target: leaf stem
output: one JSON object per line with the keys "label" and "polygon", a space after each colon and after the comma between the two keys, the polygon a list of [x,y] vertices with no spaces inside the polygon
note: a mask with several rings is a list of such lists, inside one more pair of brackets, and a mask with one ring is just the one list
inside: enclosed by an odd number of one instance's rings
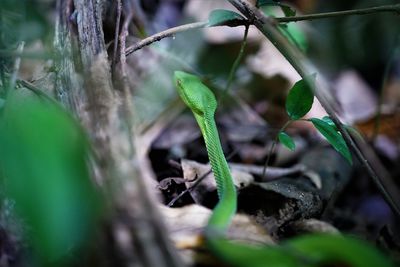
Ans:
{"label": "leaf stem", "polygon": [[293,121],[294,120],[288,120],[280,129],[276,135],[274,140],[268,153],[267,158],[265,162],[262,175],[262,179],[264,179],[266,175],[266,173],[271,157],[272,153],[273,153],[275,148],[278,141],[279,135],[279,133],[285,130]]}
{"label": "leaf stem", "polygon": [[[9,89],[15,89],[16,82],[19,71],[20,71],[21,59],[20,57],[16,57],[14,61],[14,64],[12,74],[10,78],[9,87]],[[17,48],[17,52],[20,53],[22,53],[24,49],[25,45],[25,43],[26,42],[22,41],[18,44]]]}

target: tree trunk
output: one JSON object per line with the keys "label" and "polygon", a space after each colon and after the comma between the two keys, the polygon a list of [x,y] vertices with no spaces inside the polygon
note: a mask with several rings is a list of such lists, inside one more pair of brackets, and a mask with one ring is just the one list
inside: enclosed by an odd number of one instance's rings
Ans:
{"label": "tree trunk", "polygon": [[139,152],[135,144],[136,136],[131,126],[132,122],[130,92],[116,86],[124,82],[115,83],[112,78],[104,37],[102,16],[106,3],[100,0],[57,0],[57,21],[54,45],[58,54],[56,89],[59,101],[80,120],[90,139],[93,149],[92,168],[93,177],[103,192],[107,200],[109,211],[106,226],[102,230],[97,245],[93,245],[90,263],[99,266],[155,266],[159,267],[182,266],[181,262],[166,234],[164,226],[156,208],[156,199],[147,186],[149,182],[143,177],[148,176],[140,171],[141,167],[148,163],[144,153]]}

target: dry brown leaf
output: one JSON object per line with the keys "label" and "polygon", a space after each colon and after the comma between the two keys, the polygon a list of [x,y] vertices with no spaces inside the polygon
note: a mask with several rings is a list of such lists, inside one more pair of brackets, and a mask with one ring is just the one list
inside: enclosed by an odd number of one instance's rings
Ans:
{"label": "dry brown leaf", "polygon": [[[160,210],[165,219],[165,221],[171,237],[178,249],[195,249],[203,246],[203,241],[201,234],[204,228],[207,224],[212,211],[199,205],[190,205],[180,208],[169,208],[164,206],[160,207]],[[232,240],[255,244],[274,244],[274,242],[261,226],[257,224],[248,216],[240,214],[234,216],[232,224],[229,229],[227,234],[227,238]]]}
{"label": "dry brown leaf", "polygon": [[292,226],[296,232],[307,233],[319,233],[336,234],[340,234],[339,230],[332,225],[326,222],[315,219],[303,219],[305,220],[296,221]]}
{"label": "dry brown leaf", "polygon": [[[181,162],[185,181],[186,179],[186,187],[191,187],[196,180],[209,172],[211,168],[209,164],[202,164],[195,161],[187,160],[183,159]],[[202,182],[191,191],[192,196],[196,203],[204,203],[204,198],[207,192],[212,192],[216,190],[216,185],[214,177],[212,173],[210,173],[204,178]],[[239,188],[248,186],[252,182],[254,181],[254,177],[251,174],[233,169],[231,171],[234,184]]]}

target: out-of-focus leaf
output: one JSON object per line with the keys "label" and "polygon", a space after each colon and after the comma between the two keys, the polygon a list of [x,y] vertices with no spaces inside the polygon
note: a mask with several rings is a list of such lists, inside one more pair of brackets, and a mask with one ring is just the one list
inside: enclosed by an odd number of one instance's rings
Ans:
{"label": "out-of-focus leaf", "polygon": [[247,266],[256,267],[275,266],[284,267],[309,267],[311,266],[302,262],[296,257],[288,253],[287,250],[277,246],[257,246],[243,245],[239,243],[234,243],[224,239],[220,238],[209,242],[209,247],[223,260],[232,264],[232,266],[241,267],[249,267]]}
{"label": "out-of-focus leaf", "polygon": [[2,14],[2,19],[0,23],[0,32],[2,32],[1,40],[4,45],[11,46],[20,41],[28,42],[44,36],[48,31],[50,26],[46,18],[44,10],[46,9],[47,5],[40,1],[22,0],[17,1],[11,0],[1,0],[0,11]]}
{"label": "out-of-focus leaf", "polygon": [[67,253],[71,253],[84,244],[94,227],[94,223],[99,209],[99,197],[91,183],[86,163],[88,148],[88,144],[81,130],[71,117],[55,104],[47,102],[30,95],[24,94],[19,90],[10,90],[0,118],[0,169],[4,178],[5,191],[9,197],[15,200],[18,213],[27,223],[30,229],[28,239],[32,241],[32,245],[42,262],[61,260]]}
{"label": "out-of-focus leaf", "polygon": [[[295,84],[291,89],[287,97],[286,102],[286,110],[289,116],[292,120],[296,120],[302,118],[311,108],[313,103],[314,97],[313,93],[308,83],[303,79],[295,83]],[[311,81],[311,75],[309,79]]]}
{"label": "out-of-focus leaf", "polygon": [[280,6],[282,10],[286,17],[291,17],[296,15],[296,10],[289,6],[288,5],[280,4]]}
{"label": "out-of-focus leaf", "polygon": [[273,6],[279,6],[282,10],[286,17],[295,16],[296,14],[296,10],[295,10],[291,7],[285,4],[283,4],[278,0],[258,0],[257,3],[257,7],[266,6],[266,5]]}
{"label": "out-of-focus leaf", "polygon": [[208,26],[212,27],[213,26],[220,26],[224,25],[232,27],[234,27],[242,25],[247,21],[244,17],[237,13],[229,10],[220,9],[216,9],[211,12],[208,19]]}
{"label": "out-of-focus leaf", "polygon": [[[305,52],[307,51],[309,45],[308,42],[307,37],[302,28],[299,24],[295,23],[283,23],[279,25],[280,31],[284,34],[291,43],[296,46],[301,50]],[[293,9],[289,6],[279,3],[274,4],[266,5],[260,10],[267,15],[272,17],[281,16],[276,14],[278,10],[273,6],[279,6],[286,17],[287,16],[293,16],[296,14],[296,10]]]}
{"label": "out-of-focus leaf", "polygon": [[347,130],[347,131],[353,135],[354,138],[354,136],[356,137],[360,140],[364,140],[363,136],[361,134],[357,129],[353,127],[348,125],[344,125],[344,126]]}
{"label": "out-of-focus leaf", "polygon": [[282,131],[278,133],[278,138],[281,144],[282,144],[290,150],[294,151],[295,149],[295,144],[293,140],[289,135]]}
{"label": "out-of-focus leaf", "polygon": [[278,0],[257,0],[257,6],[260,7],[266,5],[280,5],[280,1]]}
{"label": "out-of-focus leaf", "polygon": [[5,100],[1,98],[0,99],[0,109],[4,106]]}
{"label": "out-of-focus leaf", "polygon": [[393,267],[393,263],[389,260],[376,249],[361,241],[351,238],[338,235],[316,234],[312,234],[292,239],[284,243],[283,246],[266,246],[262,247],[258,246],[243,245],[230,242],[224,239],[215,239],[209,242],[209,247],[224,260],[231,263],[235,266],[242,267],[252,266],[253,267],[275,266],[286,267],[315,267],[328,265],[331,266],[342,265],[356,267],[374,266]]}
{"label": "out-of-focus leaf", "polygon": [[352,157],[350,152],[345,141],[342,136],[336,129],[336,127],[331,125],[327,122],[323,120],[315,118],[311,118],[310,120],[316,128],[339,153],[343,155],[350,164],[352,164]]}
{"label": "out-of-focus leaf", "polygon": [[315,263],[308,266],[337,266],[343,266],[362,267],[369,266],[394,267],[393,263],[376,249],[366,243],[356,239],[348,237],[344,237],[339,235],[330,235],[314,234],[292,239],[286,243],[288,249],[294,249],[300,255],[305,255],[310,261]]}
{"label": "out-of-focus leaf", "polygon": [[284,24],[279,28],[281,28],[284,35],[288,37],[288,40],[298,47],[300,49],[303,51],[307,51],[308,47],[308,41],[303,29],[298,25],[300,24],[291,23],[287,23],[289,24]]}

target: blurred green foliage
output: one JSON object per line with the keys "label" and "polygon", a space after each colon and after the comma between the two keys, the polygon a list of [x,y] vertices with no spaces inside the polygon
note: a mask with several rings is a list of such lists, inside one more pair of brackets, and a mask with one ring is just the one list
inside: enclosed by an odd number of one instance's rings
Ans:
{"label": "blurred green foliage", "polygon": [[26,222],[29,229],[27,235],[40,261],[42,266],[50,262],[61,259],[83,246],[93,230],[100,206],[99,196],[91,183],[87,166],[88,146],[87,140],[76,122],[60,107],[35,95],[29,94],[22,89],[9,91],[6,101],[0,115],[0,171],[7,196],[15,201],[17,212]]}
{"label": "blurred green foliage", "polygon": [[51,25],[46,16],[50,15],[51,5],[49,1],[39,0],[0,0],[0,71],[1,81],[3,85],[6,83],[5,74],[10,72],[11,67],[13,63],[13,57],[11,56],[20,42],[30,43],[47,37],[51,31]]}
{"label": "blurred green foliage", "polygon": [[306,264],[306,266],[348,266],[357,267],[374,266],[389,267],[394,266],[392,261],[386,257],[378,250],[364,241],[347,236],[320,234],[310,234],[291,239],[286,242],[286,246],[290,249],[307,256],[310,262],[315,264]]}
{"label": "blurred green foliage", "polygon": [[243,25],[245,21],[245,18],[239,14],[235,12],[228,10],[221,9],[217,9],[212,11],[209,15],[208,22],[208,26],[210,27],[215,26],[219,26],[224,25],[232,27]]}
{"label": "blurred green foliage", "polygon": [[[350,16],[309,21],[309,23],[314,30],[310,33],[310,48],[308,51],[313,60],[320,66],[332,73],[337,72],[346,68],[353,68],[360,72],[367,81],[378,90],[381,85],[381,81],[385,67],[391,56],[395,46],[398,46],[398,38],[400,31],[398,25],[400,21],[399,16],[393,13],[378,13],[362,16]],[[400,3],[396,0],[342,0],[338,1],[319,1],[319,8],[314,12],[326,12],[365,8]]]}
{"label": "blurred green foliage", "polygon": [[259,247],[230,242],[224,239],[215,240],[218,256],[222,259],[237,267],[245,267],[249,266],[254,267],[311,267],[334,266],[364,267],[369,266],[394,267],[393,263],[376,249],[363,241],[354,238],[339,235],[317,234],[309,234],[287,240],[280,246]]}
{"label": "blurred green foliage", "polygon": [[47,15],[46,8],[48,8],[48,4],[46,2],[34,0],[1,0],[0,7],[0,43],[2,48],[11,46],[20,41],[30,42],[43,37],[49,33],[49,25],[45,15]]}

